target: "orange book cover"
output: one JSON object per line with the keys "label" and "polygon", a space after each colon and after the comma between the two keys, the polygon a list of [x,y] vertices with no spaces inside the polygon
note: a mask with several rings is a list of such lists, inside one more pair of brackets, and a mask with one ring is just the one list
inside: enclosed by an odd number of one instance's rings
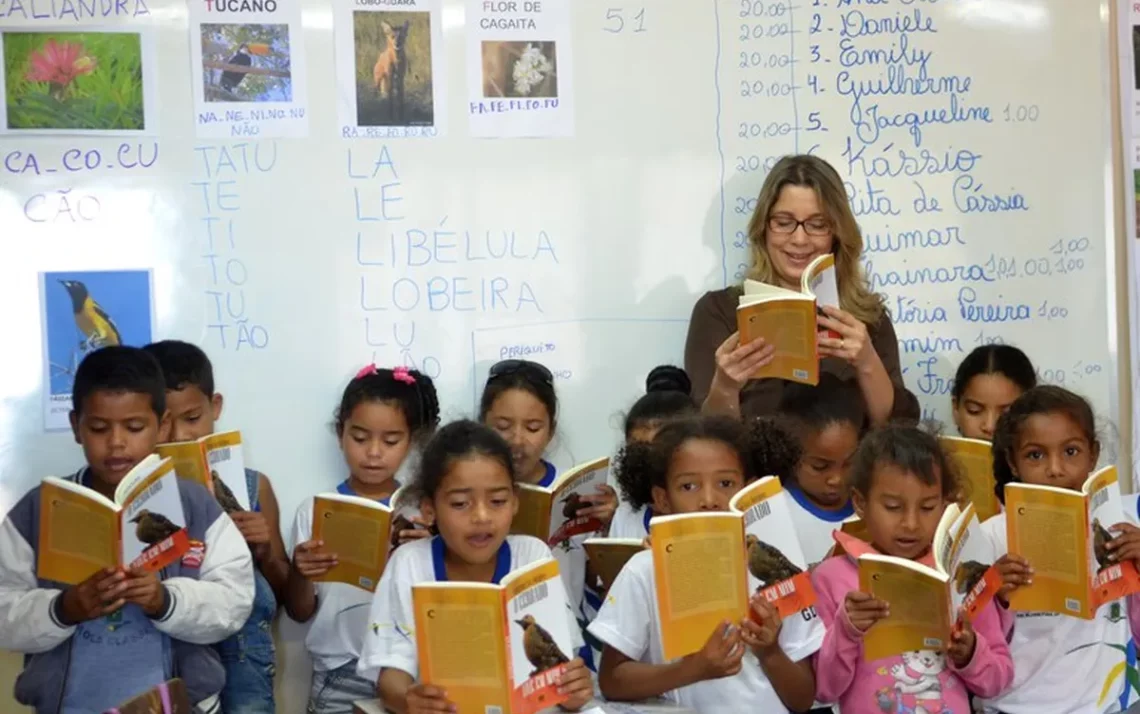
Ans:
{"label": "orange book cover", "polygon": [[1010,608],[1016,611],[1053,612],[1091,619],[1095,611],[1091,590],[1089,526],[1086,496],[1082,493],[1058,488],[1010,482],[1005,488],[1008,549],[1010,553],[1024,557],[1034,569],[1033,584],[1019,588],[1010,595]]}
{"label": "orange book cover", "polygon": [[993,472],[992,445],[987,441],[957,437],[943,436],[939,440],[945,450],[955,461],[964,478],[964,489],[963,498],[974,505],[979,522],[984,522],[1001,511],[1001,505],[997,497]]}
{"label": "orange book cover", "polygon": [[391,539],[392,509],[375,500],[337,493],[322,493],[314,498],[312,539],[324,541],[324,550],[337,555],[338,563],[322,576],[313,579],[322,582],[340,582],[373,592],[378,584],[390,552]]}
{"label": "orange book cover", "polygon": [[751,376],[756,379],[775,378],[813,385],[819,382],[819,360],[817,338],[817,319],[815,302],[809,297],[793,294],[740,305],[737,311],[738,328],[740,335],[740,343],[744,344],[761,337],[774,347],[774,355],[771,361]]}
{"label": "orange book cover", "polygon": [[602,457],[575,466],[562,473],[548,488],[530,484],[518,484],[519,508],[512,522],[511,533],[535,536],[553,547],[560,545],[573,536],[600,531],[605,525],[596,517],[578,515],[590,504],[582,497],[597,495],[599,486],[608,483],[609,457]]}

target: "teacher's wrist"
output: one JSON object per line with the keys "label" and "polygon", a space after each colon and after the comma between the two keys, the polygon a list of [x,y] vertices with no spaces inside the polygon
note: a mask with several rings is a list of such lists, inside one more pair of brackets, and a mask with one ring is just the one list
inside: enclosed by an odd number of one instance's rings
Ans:
{"label": "teacher's wrist", "polygon": [[716,413],[728,413],[735,414],[739,412],[740,405],[739,400],[741,386],[733,383],[718,376],[714,376],[707,396],[702,406],[704,411]]}
{"label": "teacher's wrist", "polygon": [[861,355],[856,358],[854,366],[861,377],[870,377],[885,369],[880,358],[873,347],[868,347]]}

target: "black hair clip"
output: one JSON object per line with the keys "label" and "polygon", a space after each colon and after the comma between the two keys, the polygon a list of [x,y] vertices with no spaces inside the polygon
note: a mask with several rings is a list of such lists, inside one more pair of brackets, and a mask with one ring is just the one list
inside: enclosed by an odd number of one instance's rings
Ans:
{"label": "black hair clip", "polygon": [[526,360],[510,359],[497,362],[490,368],[487,381],[489,382],[495,379],[513,374],[520,373],[527,377],[536,378],[549,386],[553,386],[554,378],[552,372],[545,366],[539,363]]}

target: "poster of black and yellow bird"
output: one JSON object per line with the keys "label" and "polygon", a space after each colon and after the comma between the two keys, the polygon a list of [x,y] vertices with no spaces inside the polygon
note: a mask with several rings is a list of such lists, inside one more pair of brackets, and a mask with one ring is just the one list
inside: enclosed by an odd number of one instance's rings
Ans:
{"label": "poster of black and yellow bird", "polygon": [[76,280],[59,280],[70,297],[75,325],[84,337],[79,343],[80,349],[85,352],[95,350],[103,347],[123,344],[121,335],[111,316],[96,302],[83,282]]}

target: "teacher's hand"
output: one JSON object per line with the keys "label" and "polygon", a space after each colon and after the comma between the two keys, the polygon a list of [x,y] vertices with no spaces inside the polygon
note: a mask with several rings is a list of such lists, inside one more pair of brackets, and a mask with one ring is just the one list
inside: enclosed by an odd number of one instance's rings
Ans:
{"label": "teacher's hand", "polygon": [[739,332],[733,332],[717,349],[715,353],[716,371],[714,375],[711,391],[728,392],[739,392],[752,374],[772,360],[775,348],[762,338],[758,338],[741,346],[739,339]]}
{"label": "teacher's hand", "polygon": [[818,318],[818,325],[839,334],[838,338],[819,335],[819,353],[821,357],[835,357],[848,362],[857,367],[869,365],[878,358],[869,338],[866,326],[856,318],[841,309],[831,306],[822,306],[825,315]]}

